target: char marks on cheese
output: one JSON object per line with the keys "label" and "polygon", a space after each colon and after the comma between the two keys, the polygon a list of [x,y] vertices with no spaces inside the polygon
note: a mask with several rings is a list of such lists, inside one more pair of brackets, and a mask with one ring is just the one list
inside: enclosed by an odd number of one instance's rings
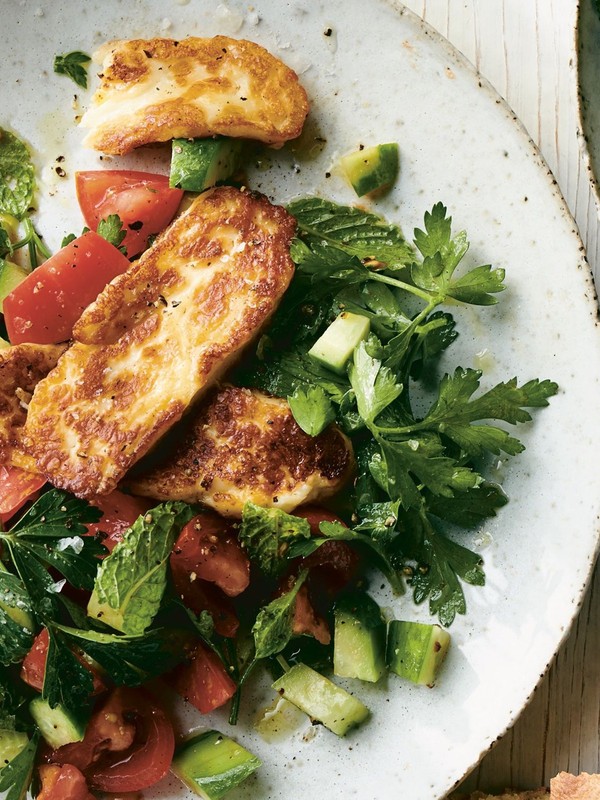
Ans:
{"label": "char marks on cheese", "polygon": [[132,492],[160,500],[177,499],[209,506],[224,516],[241,517],[244,504],[249,500],[264,507],[276,507],[288,512],[304,503],[315,502],[338,491],[350,476],[354,465],[351,443],[334,424],[315,438],[304,433],[295,421],[287,402],[255,390],[225,387],[204,400],[198,410],[180,424],[170,437],[167,446],[138,465],[126,484]]}
{"label": "char marks on cheese", "polygon": [[81,125],[92,130],[83,144],[106,153],[122,155],[141,145],[178,138],[201,138],[217,134],[252,139],[275,145],[281,144],[300,135],[308,110],[307,98],[295,72],[256,43],[223,36],[207,39],[190,37],[180,41],[159,38],[148,40],[125,40],[108,43],[97,55],[103,59],[100,85],[93,98],[91,106],[82,119]]}
{"label": "char marks on cheese", "polygon": [[31,402],[25,430],[26,443],[40,470],[54,484],[84,498],[109,493],[123,476],[224,372],[268,321],[294,274],[289,249],[296,223],[284,209],[271,205],[265,197],[224,187],[201,194],[128,271],[112,281],[84,313],[74,328],[74,344],[61,358],[55,370],[38,385]]}
{"label": "char marks on cheese", "polygon": [[21,344],[0,350],[0,463],[5,466],[16,466],[27,471],[36,471],[32,457],[25,452],[22,441],[22,430],[26,420],[28,405],[35,387],[55,366],[66,345]]}

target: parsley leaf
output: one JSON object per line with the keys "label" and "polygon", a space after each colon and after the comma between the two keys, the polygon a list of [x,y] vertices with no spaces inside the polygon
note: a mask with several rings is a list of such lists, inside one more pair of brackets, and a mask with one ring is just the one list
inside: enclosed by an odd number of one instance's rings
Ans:
{"label": "parsley leaf", "polygon": [[6,571],[0,566],[0,664],[7,665],[21,662],[33,643],[33,623],[31,602],[23,584],[15,575]]}
{"label": "parsley leaf", "polygon": [[0,770],[0,796],[5,800],[25,800],[32,780],[35,759],[38,743],[38,739],[35,734],[24,749],[14,758]]}
{"label": "parsley leaf", "polygon": [[189,505],[179,502],[167,502],[156,507],[137,519],[111,553],[102,563],[98,571],[88,611],[90,615],[130,635],[141,635],[151,624],[159,608],[167,583],[168,560],[176,537],[180,530],[194,515]]}
{"label": "parsley leaf", "polygon": [[55,73],[68,76],[78,85],[87,90],[87,72],[83,65],[88,64],[91,60],[91,56],[79,51],[74,51],[67,54],[55,56],[53,68]]}
{"label": "parsley leaf", "polygon": [[294,418],[302,430],[311,436],[318,436],[335,418],[335,412],[328,396],[321,386],[311,386],[305,389],[297,387],[292,395],[287,397],[288,402],[292,411]]}
{"label": "parsley leaf", "polygon": [[244,506],[242,514],[242,519],[238,533],[239,541],[247,551],[251,559],[256,562],[265,574],[275,576],[281,573],[286,566],[286,554],[290,543],[302,539],[310,539],[311,535],[309,523],[306,519],[290,515],[276,508],[263,508],[248,501]]}
{"label": "parsley leaf", "polygon": [[61,633],[49,626],[48,630],[49,642],[46,660],[42,697],[47,700],[51,708],[58,706],[78,713],[82,710],[88,710],[91,706],[91,697],[93,689],[93,680],[91,672],[83,666],[69,647]]}
{"label": "parsley leaf", "polygon": [[111,244],[125,252],[120,246],[126,235],[127,231],[123,229],[123,224],[120,218],[117,214],[111,214],[105,219],[100,220],[97,227],[97,233]]}

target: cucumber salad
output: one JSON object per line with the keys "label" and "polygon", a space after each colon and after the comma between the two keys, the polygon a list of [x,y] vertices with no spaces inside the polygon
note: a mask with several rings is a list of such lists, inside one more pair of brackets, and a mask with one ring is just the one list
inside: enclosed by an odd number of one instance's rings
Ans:
{"label": "cucumber salad", "polygon": [[[296,138],[302,125],[277,139],[257,111],[249,77],[247,117],[233,116],[211,129],[188,128],[180,103],[169,108],[170,135],[141,130],[95,135],[102,153],[155,141],[170,153],[170,176],[125,169],[88,170],[74,176],[83,231],[66,232],[60,251],[50,252],[36,223],[36,175],[24,133],[0,127],[0,459],[0,797],[80,800],[145,791],[172,772],[195,796],[217,800],[261,768],[261,759],[214,723],[235,725],[250,682],[268,675],[273,701],[279,697],[340,738],[370,718],[360,687],[385,677],[433,687],[451,642],[450,628],[456,616],[468,613],[463,584],[485,585],[485,564],[467,545],[468,537],[509,502],[501,487],[488,478],[492,457],[517,456],[525,447],[509,427],[524,423],[558,391],[554,382],[529,376],[488,386],[480,370],[459,366],[441,374],[459,332],[450,309],[460,303],[481,307],[482,319],[504,289],[504,269],[461,265],[470,244],[440,201],[424,212],[423,225],[407,240],[398,224],[377,214],[377,199],[394,185],[399,170],[399,144],[371,142],[340,159],[338,166],[356,193],[357,205],[341,205],[322,197],[301,197],[283,208],[253,191],[245,172],[263,148]],[[216,234],[201,245],[233,270],[250,251],[258,270],[280,261],[291,275],[243,342],[172,417],[126,462],[100,453],[99,441],[128,454],[130,431],[117,427],[120,396],[87,385],[84,412],[59,402],[43,411],[60,426],[76,419],[62,438],[90,476],[93,458],[116,463],[112,485],[103,465],[98,484],[60,477],[68,469],[35,419],[43,392],[54,381],[53,397],[63,397],[55,375],[92,354],[104,353],[182,306],[166,290],[199,260],[183,229],[209,213]],[[142,373],[174,393],[180,388],[160,371],[150,348],[118,351],[129,364],[123,397],[135,394]],[[89,56],[78,51],[57,56],[54,69],[86,88]],[[134,280],[164,258],[165,291],[145,284],[130,319],[120,318],[137,290]],[[282,65],[264,62],[284,75],[291,121],[309,111],[294,74]],[[182,43],[156,39],[122,44],[155,64]],[[181,736],[172,711],[174,693],[198,711],[197,732]],[[379,607],[373,588],[383,580],[396,596],[392,613]],[[203,294],[219,296],[209,311],[217,316],[228,288],[215,278]],[[428,609],[421,622],[403,620],[403,607],[411,601]],[[237,225],[251,231],[240,244],[222,245]],[[139,69],[131,80],[153,80],[162,91],[160,72]],[[218,36],[218,52],[228,55],[241,43]],[[64,391],[75,391],[79,373],[64,370]],[[210,52],[215,40],[194,40],[199,52]],[[249,277],[248,297],[267,292]],[[201,717],[220,708],[208,727]]]}

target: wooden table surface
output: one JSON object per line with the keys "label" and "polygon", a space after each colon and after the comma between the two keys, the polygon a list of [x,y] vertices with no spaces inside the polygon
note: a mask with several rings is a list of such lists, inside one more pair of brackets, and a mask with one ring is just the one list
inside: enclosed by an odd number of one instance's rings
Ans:
{"label": "wooden table surface", "polygon": [[[591,188],[578,137],[575,27],[577,15],[577,0],[403,0],[407,6],[449,39],[475,66],[513,108],[548,163],[577,222],[597,282],[600,286],[600,232],[599,214]],[[496,792],[508,787],[525,789],[549,785],[550,778],[560,771],[600,773],[600,570],[597,566],[578,616],[552,667],[542,681],[531,702],[514,725],[468,777],[461,788]]]}

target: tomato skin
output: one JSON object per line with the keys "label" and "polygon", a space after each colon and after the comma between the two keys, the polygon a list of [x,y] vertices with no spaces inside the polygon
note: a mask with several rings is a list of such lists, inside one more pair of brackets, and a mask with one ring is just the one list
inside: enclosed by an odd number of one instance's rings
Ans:
{"label": "tomato skin", "polygon": [[190,521],[183,529],[174,546],[170,561],[176,585],[194,575],[199,579],[213,583],[230,597],[237,596],[248,587],[250,572],[250,561],[239,544],[231,526],[223,518],[212,512],[203,512]]}
{"label": "tomato skin", "polygon": [[0,518],[4,524],[27,502],[35,500],[39,495],[39,491],[46,483],[45,477],[24,471],[17,467],[1,465],[0,470]]}
{"label": "tomato skin", "polygon": [[188,662],[177,667],[171,674],[172,680],[171,684],[177,693],[201,712],[205,714],[221,706],[235,694],[237,688],[217,654],[204,645],[200,643],[192,653]]}
{"label": "tomato skin", "polygon": [[112,214],[118,214],[127,233],[122,243],[130,259],[147,249],[149,236],[159,233],[169,224],[175,214],[183,196],[183,190],[170,188],[168,176],[136,171],[107,170],[77,172],[75,177],[77,198],[86,223],[93,230],[97,230],[98,223]]}
{"label": "tomato skin", "polygon": [[100,509],[104,514],[97,523],[92,523],[87,526],[89,535],[99,536],[106,547],[111,553],[117,543],[121,541],[125,532],[136,521],[139,516],[144,514],[154,505],[153,501],[143,498],[131,496],[114,489],[110,494],[92,499],[90,504]]}
{"label": "tomato skin", "polygon": [[[22,662],[20,676],[22,680],[38,692],[42,691],[43,687],[46,663],[49,644],[48,628],[42,628],[41,632],[35,638],[32,646]],[[99,694],[106,690],[106,686],[97,670],[83,658],[75,654],[82,665],[93,675],[93,695]]]}
{"label": "tomato skin", "polygon": [[38,800],[96,800],[89,791],[84,775],[74,766],[69,764],[61,766],[47,764],[39,766],[39,772],[42,785],[41,791],[37,796]]}
{"label": "tomato skin", "polygon": [[[120,687],[113,691],[99,709],[92,715],[82,742],[66,745],[53,752],[49,759],[53,763],[77,763],[80,770],[84,773],[91,788],[106,792],[135,792],[149,787],[163,778],[169,770],[175,747],[173,727],[164,709],[152,696],[143,690]],[[132,722],[134,727],[133,735],[123,728],[131,727]]]}
{"label": "tomato skin", "polygon": [[[326,593],[336,593],[354,578],[358,570],[359,564],[359,557],[345,541],[332,541],[324,543],[310,555],[302,559],[302,566],[308,568],[311,573],[311,585],[318,588]],[[345,524],[342,520],[330,511],[314,506],[304,506],[295,510],[294,515],[305,518],[309,522],[312,536],[320,536],[319,524],[324,521]]]}
{"label": "tomato skin", "polygon": [[96,299],[99,294],[111,280],[128,269],[131,264],[119,250],[93,231],[89,231],[63,248],[30,274],[4,299],[3,306],[7,330],[11,344],[29,343],[54,344],[68,340],[72,335],[73,326],[87,306]]}

